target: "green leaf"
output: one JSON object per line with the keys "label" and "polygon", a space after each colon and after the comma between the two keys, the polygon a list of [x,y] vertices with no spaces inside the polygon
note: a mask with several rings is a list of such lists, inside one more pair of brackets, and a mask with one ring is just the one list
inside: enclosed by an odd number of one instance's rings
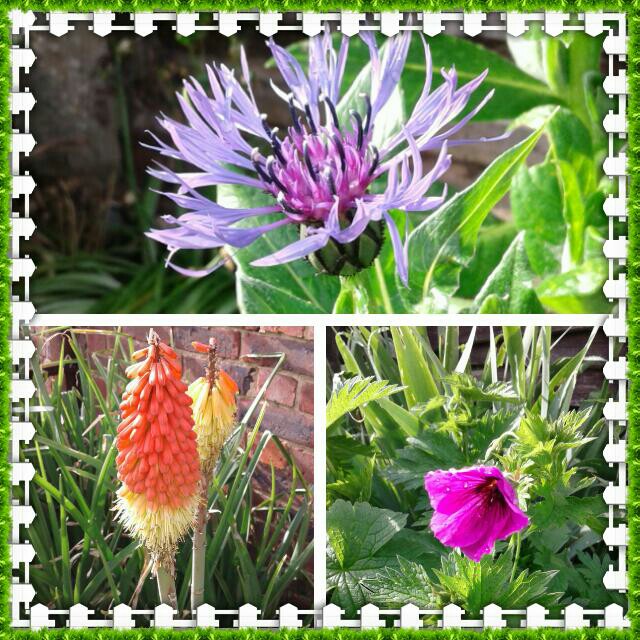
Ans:
{"label": "green leaf", "polygon": [[401,381],[404,386],[404,394],[408,405],[411,406],[419,402],[426,402],[439,395],[437,386],[422,350],[416,329],[411,327],[390,327],[396,354]]}
{"label": "green leaf", "polygon": [[372,578],[364,581],[365,586],[369,593],[371,602],[383,608],[400,608],[406,604],[411,603],[423,609],[431,609],[435,607],[435,598],[430,583],[430,578],[424,566],[398,556],[397,561],[397,566],[387,567]]}
{"label": "green leaf", "polygon": [[512,244],[502,257],[500,262],[477,295],[471,309],[474,312],[486,313],[490,305],[484,306],[485,302],[490,298],[492,306],[490,312],[495,313],[495,304],[499,304],[502,313],[543,313],[544,309],[540,303],[533,288],[533,281],[534,275],[531,271],[525,247],[524,233],[520,233],[514,240]]}
{"label": "green leaf", "polygon": [[332,599],[347,611],[347,615],[353,615],[367,600],[367,594],[363,587],[363,580],[372,577],[376,571],[385,567],[389,561],[389,557],[376,555],[405,525],[407,518],[405,514],[377,508],[362,502],[351,504],[338,499],[327,511],[327,537],[328,541],[327,576],[327,587],[335,589]]}
{"label": "green leaf", "polygon": [[419,308],[428,296],[431,288],[435,287],[445,294],[453,294],[459,286],[459,277],[462,267],[468,265],[474,253],[479,229],[489,212],[506,193],[514,175],[536,145],[543,131],[543,126],[524,140],[499,156],[470,187],[458,193],[428,218],[411,233],[408,243],[409,262],[411,266],[409,277],[409,288],[406,292],[410,302]]}
{"label": "green leaf", "polygon": [[351,412],[372,401],[387,397],[402,390],[402,387],[390,384],[386,381],[376,380],[372,377],[364,378],[357,376],[349,379],[336,390],[332,394],[327,405],[326,414],[327,427],[347,413]]}
{"label": "green leaf", "polygon": [[437,431],[429,428],[414,438],[408,438],[406,447],[399,450],[384,474],[392,482],[398,484],[409,490],[424,488],[424,476],[427,472],[440,469],[465,467],[466,461],[465,457],[460,447],[449,434]]}
{"label": "green leaf", "polygon": [[543,306],[553,312],[564,313],[584,314],[605,313],[610,310],[610,304],[605,297],[602,288],[608,276],[607,261],[603,258],[596,258],[587,261],[571,270],[546,278],[536,288],[536,292]]}
{"label": "green leaf", "polygon": [[[293,262],[272,267],[251,267],[252,261],[270,254],[299,239],[297,225],[289,225],[265,234],[246,248],[234,252],[233,258],[238,270],[236,277],[238,303],[243,313],[330,313],[338,294],[339,288],[338,278],[319,274],[304,260],[297,260]],[[218,190],[218,202],[223,206],[231,208],[240,208],[264,206],[273,203],[273,198],[257,190],[235,185],[219,185]],[[237,226],[254,227],[277,218],[273,216],[261,216],[243,221]]]}
{"label": "green leaf", "polygon": [[461,555],[452,554],[442,559],[442,568],[436,571],[437,581],[433,588],[438,592],[440,605],[454,603],[462,607],[469,616],[478,617],[482,609],[489,604],[495,604],[506,609],[516,609],[525,608],[531,604],[537,603],[547,606],[554,604],[560,599],[561,593],[548,593],[547,586],[556,574],[556,571],[537,571],[530,573],[526,570],[519,573],[511,581],[512,565],[510,554],[504,552],[496,559],[490,555],[484,555],[480,562],[475,562]]}
{"label": "green leaf", "polygon": [[531,267],[537,275],[545,276],[559,273],[562,247],[566,233],[562,215],[563,207],[561,193],[555,166],[549,161],[529,168],[523,166],[514,177],[510,192],[510,198],[514,222],[518,230],[524,231],[524,244]]}
{"label": "green leaf", "polygon": [[[472,259],[462,270],[460,276],[460,285],[456,295],[462,298],[474,298],[498,264],[501,258],[519,231],[513,223],[500,221],[494,224],[485,224],[481,227],[478,235],[475,253]],[[513,207],[513,185],[512,183],[511,195]]]}

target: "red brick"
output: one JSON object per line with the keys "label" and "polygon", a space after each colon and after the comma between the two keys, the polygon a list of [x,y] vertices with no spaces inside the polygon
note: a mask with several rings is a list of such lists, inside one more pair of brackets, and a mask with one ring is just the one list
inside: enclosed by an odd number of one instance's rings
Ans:
{"label": "red brick", "polygon": [[[298,384],[297,380],[289,375],[277,374],[271,382],[265,393],[265,397],[268,401],[272,401],[282,405],[293,407],[295,403],[296,391]],[[253,391],[254,396],[265,382],[271,373],[271,369],[259,368]]]}
{"label": "red brick", "polygon": [[216,338],[218,352],[219,358],[235,359],[238,357],[240,349],[240,334],[239,330],[232,328],[208,327],[180,327],[175,329],[176,341],[177,348],[183,351],[193,352],[191,345],[191,341],[198,341],[207,344],[210,337]]}
{"label": "red brick", "polygon": [[260,458],[260,462],[268,465],[272,465],[277,469],[284,469],[287,465],[286,459],[273,440],[270,440],[267,444],[262,453]]}
{"label": "red brick", "polygon": [[314,478],[314,456],[312,448],[299,446],[291,447],[287,447],[287,449],[295,460],[296,464],[307,482],[312,483]]}
{"label": "red brick", "polygon": [[300,382],[298,393],[298,406],[301,411],[308,414],[313,414],[314,410],[314,384],[310,381]]}
{"label": "red brick", "polygon": [[[313,418],[294,409],[280,406],[273,403],[267,403],[261,427],[262,431],[269,430],[280,438],[287,440],[298,445],[313,447]],[[239,415],[242,419],[251,402],[248,398],[240,398],[239,403]],[[258,408],[249,423],[253,424],[259,413]]]}
{"label": "red brick", "polygon": [[[242,336],[242,354],[272,354],[284,351],[286,357],[283,364],[283,369],[292,372],[313,375],[313,343],[292,338],[256,333],[244,332]],[[273,358],[253,360],[250,362],[263,366],[272,366],[275,362]]]}
{"label": "red brick", "polygon": [[285,335],[292,337],[303,338],[304,334],[305,327],[297,326],[286,326],[272,327],[266,326],[259,329],[264,333],[273,333]]}

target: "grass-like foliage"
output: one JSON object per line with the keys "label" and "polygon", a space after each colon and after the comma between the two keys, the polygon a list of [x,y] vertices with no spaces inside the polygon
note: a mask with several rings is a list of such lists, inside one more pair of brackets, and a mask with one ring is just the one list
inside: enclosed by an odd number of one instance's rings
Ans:
{"label": "grass-like foliage", "polygon": [[[26,532],[37,554],[29,575],[37,593],[36,600],[58,610],[79,602],[101,613],[122,602],[144,610],[159,605],[155,582],[145,574],[145,551],[125,534],[112,507],[117,488],[115,434],[122,390],[127,381],[123,372],[134,349],[132,338],[117,331],[105,331],[114,341],[109,352],[87,352],[79,342],[84,330],[72,329],[63,333],[67,348],[62,348],[59,361],[52,364],[54,377],[41,370],[37,354],[32,362],[37,404],[50,409],[32,415],[36,433],[32,447],[25,450],[25,459],[33,462],[36,472],[29,497],[37,516]],[[210,516],[205,566],[205,600],[220,608],[233,608],[248,601],[270,615],[297,586],[311,579],[305,568],[313,547],[308,535],[311,524],[310,490],[287,452],[270,432],[260,430],[264,407],[257,416],[250,410],[226,443],[216,469],[209,496]],[[279,488],[273,468],[270,490],[261,496],[254,481],[260,456],[271,439],[283,453],[290,476],[287,488]],[[189,608],[191,545],[188,539],[180,545],[176,559],[178,608]],[[263,397],[268,381],[258,395]]]}
{"label": "grass-like foliage", "polygon": [[[581,345],[558,351],[568,338],[547,328],[504,327],[479,339],[474,328],[463,341],[457,327],[442,328],[436,333],[417,328],[355,328],[335,336],[341,359],[329,407],[352,378],[403,387],[402,392],[360,404],[358,409],[331,422],[327,427],[328,575],[329,598],[353,615],[366,601],[394,609],[410,601],[428,609],[454,602],[476,617],[485,605],[494,603],[508,609],[520,609],[537,602],[553,610],[572,602],[594,609],[615,602],[626,606],[626,596],[606,590],[601,580],[612,561],[602,540],[607,510],[601,493],[615,474],[601,456],[609,435],[601,411],[607,397],[607,383],[578,398],[575,391],[582,373],[602,365],[602,360],[589,354],[598,329],[594,329]],[[429,529],[433,512],[423,485],[426,472],[477,465],[497,466],[517,489],[520,506],[529,516],[528,528],[497,543],[493,553],[476,562],[440,543]]]}

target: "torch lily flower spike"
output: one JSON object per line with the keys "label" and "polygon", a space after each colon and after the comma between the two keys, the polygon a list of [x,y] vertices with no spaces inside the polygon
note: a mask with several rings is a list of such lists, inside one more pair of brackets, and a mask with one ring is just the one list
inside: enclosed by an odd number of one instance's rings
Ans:
{"label": "torch lily flower spike", "polygon": [[194,522],[199,499],[200,467],[191,408],[192,401],[187,392],[187,385],[181,381],[181,369],[176,353],[151,329],[148,340],[149,346],[135,353],[133,358],[140,361],[130,366],[125,372],[131,381],[127,386],[120,405],[122,421],[118,427],[116,443],[118,454],[116,460],[118,479],[122,482],[116,505],[121,520],[129,533],[141,542],[150,553],[156,567],[173,567],[173,558],[178,541],[188,533]]}
{"label": "torch lily flower spike", "polygon": [[[340,97],[350,38],[343,36],[336,50],[329,32],[310,38],[307,74],[292,54],[271,40],[267,42],[286,87],[272,86],[276,94],[288,104],[292,124],[282,133],[269,125],[266,115],[260,112],[253,95],[245,52],[241,53],[241,80],[224,64],[207,66],[210,93],[193,78],[184,82],[184,94],[177,97],[187,123],[163,116],[158,120],[170,137],[170,144],[154,136],[155,144],[149,147],[195,169],[182,173],[160,165],[148,173],[177,187],[177,191],[164,194],[187,212],[177,217],[166,215],[162,218],[173,228],[151,229],[147,235],[169,247],[168,264],[184,275],[204,276],[219,266],[198,270],[183,269],[170,260],[179,249],[244,248],[275,229],[295,224],[300,238],[251,263],[257,266],[267,267],[307,258],[318,271],[335,275],[351,275],[371,265],[381,249],[387,229],[394,252],[397,272],[404,285],[408,281],[407,224],[401,233],[390,212],[422,212],[433,210],[445,201],[446,186],[439,195],[427,195],[432,185],[440,180],[451,164],[450,147],[472,141],[451,138],[491,99],[491,91],[470,111],[459,118],[487,71],[460,87],[455,69],[442,70],[443,83],[431,92],[432,68],[429,49],[423,37],[426,83],[404,126],[385,140],[375,134],[388,116],[383,112],[399,83],[408,53],[411,34],[410,30],[389,38],[385,46],[379,48],[371,31],[360,34],[369,50],[371,64],[367,93],[351,97],[354,108],[347,112]],[[210,199],[198,190],[220,184],[239,185],[268,194],[271,200],[266,206],[229,208]],[[421,153],[432,150],[438,156],[433,166],[425,168]],[[248,219],[256,219],[257,224],[237,226]]]}
{"label": "torch lily flower spike", "polygon": [[208,354],[208,364],[205,375],[195,380],[189,387],[187,391],[193,402],[194,429],[197,435],[197,444],[203,475],[203,480],[208,483],[225,441],[231,433],[235,423],[236,411],[236,395],[238,391],[238,387],[234,380],[217,366],[217,348],[215,339],[211,338],[208,346],[197,341],[191,344],[197,352]]}

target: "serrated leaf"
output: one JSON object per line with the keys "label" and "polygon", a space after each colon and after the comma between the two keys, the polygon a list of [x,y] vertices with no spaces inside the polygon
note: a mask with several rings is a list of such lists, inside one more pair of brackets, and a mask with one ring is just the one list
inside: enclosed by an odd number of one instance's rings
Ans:
{"label": "serrated leaf", "polygon": [[439,469],[456,468],[464,467],[466,460],[459,446],[448,434],[429,429],[415,437],[407,439],[407,446],[398,451],[395,458],[384,472],[385,476],[393,483],[399,484],[408,490],[418,489],[424,486],[424,476],[427,472]]}
{"label": "serrated leaf", "polygon": [[388,567],[373,577],[364,581],[364,585],[369,594],[371,602],[383,608],[398,608],[410,603],[424,609],[435,608],[435,598],[431,589],[429,576],[424,566],[397,556],[397,566]]}
{"label": "serrated leaf", "polygon": [[496,559],[487,554],[478,563],[460,555],[452,554],[442,560],[442,568],[436,571],[437,582],[434,586],[438,592],[441,606],[452,602],[462,607],[469,616],[477,617],[486,605],[495,604],[505,609],[516,609],[525,608],[531,604],[537,603],[548,606],[557,602],[562,594],[547,592],[547,586],[556,574],[555,571],[537,571],[530,573],[526,570],[516,574],[515,578],[511,581],[512,565],[510,554],[504,552]]}
{"label": "serrated leaf", "polygon": [[377,508],[362,502],[351,504],[338,499],[327,511],[327,538],[328,542],[327,559],[327,587],[334,589],[331,600],[344,608],[348,615],[354,615],[357,609],[367,602],[367,594],[363,587],[363,581],[374,576],[375,572],[389,565],[390,559],[387,555],[377,556],[377,553],[406,525],[407,515],[388,510]]}
{"label": "serrated leaf", "polygon": [[372,377],[364,378],[357,376],[347,380],[343,385],[333,392],[327,405],[326,414],[327,427],[329,426],[345,414],[354,411],[367,403],[387,397],[402,390],[402,387],[389,383],[385,380],[376,380]]}

